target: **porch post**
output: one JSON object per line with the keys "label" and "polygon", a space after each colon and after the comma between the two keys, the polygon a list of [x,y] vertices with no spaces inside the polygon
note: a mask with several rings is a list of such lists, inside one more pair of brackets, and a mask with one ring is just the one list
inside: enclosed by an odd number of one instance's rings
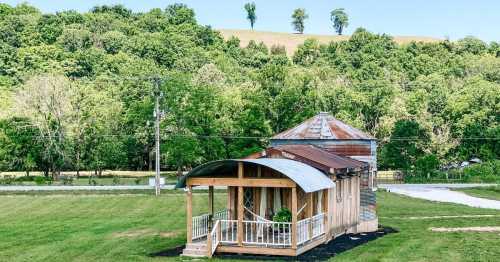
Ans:
{"label": "porch post", "polygon": [[297,249],[297,191],[296,187],[292,187],[292,224],[291,237],[291,241],[292,249]]}
{"label": "porch post", "polygon": [[214,200],[214,186],[209,186],[208,197],[209,218],[208,228],[208,232],[211,232],[212,227],[213,229],[213,224],[214,206],[213,204]]}
{"label": "porch post", "polygon": [[331,214],[332,210],[330,210],[330,189],[325,189],[323,194],[325,205],[324,203],[323,211],[325,214],[325,229],[326,241],[327,243],[330,239],[330,234],[331,218]]}
{"label": "porch post", "polygon": [[186,216],[187,234],[187,244],[192,243],[192,186],[188,185],[187,187],[186,200]]}
{"label": "porch post", "polygon": [[[311,193],[307,193],[307,205],[306,209],[307,209],[306,215],[308,218],[312,218],[313,216],[314,209],[313,198],[313,194],[316,192],[309,192]],[[312,220],[310,220],[310,222],[308,225],[308,233],[309,231],[308,238],[311,239],[312,239],[313,233],[313,229]]]}
{"label": "porch post", "polygon": [[[238,215],[238,220],[237,235],[238,245],[241,246],[243,245],[243,217],[244,213],[243,206],[243,188],[242,186],[238,186],[238,209],[237,207]],[[243,172],[244,172],[243,168],[243,164],[242,162],[238,162],[238,177],[239,179],[243,179]]]}

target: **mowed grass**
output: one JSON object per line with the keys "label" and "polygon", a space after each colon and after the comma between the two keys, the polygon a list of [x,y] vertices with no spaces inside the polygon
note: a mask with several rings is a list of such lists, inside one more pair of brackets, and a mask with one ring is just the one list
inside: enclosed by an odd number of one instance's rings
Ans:
{"label": "mowed grass", "polygon": [[456,189],[456,191],[460,191],[472,196],[478,197],[500,201],[500,186],[497,186],[493,187],[482,187],[470,188]]}
{"label": "mowed grass", "polygon": [[[180,257],[149,257],[150,254],[181,245],[185,243],[185,194],[164,194],[159,197],[147,195],[64,195],[6,195],[0,196],[0,261],[166,261],[187,259]],[[430,227],[500,226],[500,211],[496,210],[479,209],[450,204],[436,203],[404,197],[384,192],[378,192],[378,209],[381,224],[395,228],[401,232],[388,235],[333,257],[332,261],[498,261],[500,237],[499,233],[437,233],[428,231]],[[496,217],[413,220],[401,219],[406,217],[422,216],[464,215],[466,214],[492,214]],[[194,208],[196,214],[207,211],[207,193],[194,193]],[[226,198],[225,193],[216,193],[216,204],[220,210],[225,204]]]}
{"label": "mowed grass", "polygon": [[[292,56],[299,45],[303,43],[306,39],[312,38],[317,39],[320,44],[327,44],[333,41],[339,41],[348,40],[350,36],[342,35],[341,36],[335,35],[298,34],[296,33],[274,32],[259,31],[239,29],[217,29],[227,41],[232,36],[237,36],[240,40],[240,45],[245,48],[251,40],[253,40],[258,43],[262,42],[269,48],[275,45],[285,46],[288,56]],[[396,43],[401,44],[406,44],[413,41],[420,42],[434,42],[443,41],[443,39],[433,38],[434,37],[414,36],[394,36],[393,38]]]}

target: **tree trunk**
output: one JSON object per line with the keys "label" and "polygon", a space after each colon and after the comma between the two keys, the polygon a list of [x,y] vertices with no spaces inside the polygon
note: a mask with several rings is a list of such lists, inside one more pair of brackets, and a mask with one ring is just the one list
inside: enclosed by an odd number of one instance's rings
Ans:
{"label": "tree trunk", "polygon": [[148,170],[151,171],[152,171],[153,161],[153,152],[150,150],[148,150]]}
{"label": "tree trunk", "polygon": [[26,170],[26,176],[29,177],[31,175],[29,173],[31,172],[28,170]]}
{"label": "tree trunk", "polygon": [[78,179],[80,176],[80,154],[79,149],[76,155],[76,178]]}
{"label": "tree trunk", "polygon": [[177,178],[180,179],[180,178],[183,174],[182,175],[182,170],[181,166],[178,166],[177,169]]}

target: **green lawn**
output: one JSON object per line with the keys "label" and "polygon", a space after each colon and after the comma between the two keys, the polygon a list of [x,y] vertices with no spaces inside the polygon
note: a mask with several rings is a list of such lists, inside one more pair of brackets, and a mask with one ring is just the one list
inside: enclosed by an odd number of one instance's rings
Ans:
{"label": "green lawn", "polygon": [[495,186],[497,187],[479,187],[473,188],[457,189],[457,191],[460,191],[472,196],[496,200],[500,201],[500,186]]}
{"label": "green lawn", "polygon": [[[0,261],[156,261],[181,260],[181,257],[167,258],[152,258],[147,255],[156,252],[183,244],[185,240],[185,221],[184,194],[164,194],[159,198],[149,195],[41,195],[0,195]],[[378,192],[380,223],[399,229],[400,233],[391,234],[336,256],[333,260],[340,261],[496,261],[500,255],[498,244],[500,240],[500,233],[435,233],[428,231],[428,227],[495,226],[500,226],[500,217],[411,220],[399,219],[408,216],[458,215],[463,214],[494,214],[500,216],[500,211],[472,208],[456,205],[435,203],[398,196],[390,193]],[[206,211],[207,193],[195,193],[194,204],[197,213]],[[216,205],[223,207],[225,200],[225,193],[216,193]]]}

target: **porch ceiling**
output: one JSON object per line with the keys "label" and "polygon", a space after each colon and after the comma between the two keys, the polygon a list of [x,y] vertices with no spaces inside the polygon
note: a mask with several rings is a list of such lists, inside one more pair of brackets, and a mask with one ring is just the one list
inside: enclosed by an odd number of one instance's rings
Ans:
{"label": "porch ceiling", "polygon": [[335,187],[333,181],[320,171],[317,169],[306,164],[296,161],[287,159],[263,158],[261,159],[235,159],[214,161],[199,166],[190,171],[187,175],[183,176],[177,184],[175,188],[184,188],[186,185],[186,179],[189,177],[204,177],[217,176],[218,174],[231,172],[231,170],[236,170],[238,162],[251,163],[267,167],[272,169],[286,176],[295,182],[301,188],[306,192],[312,192]]}

